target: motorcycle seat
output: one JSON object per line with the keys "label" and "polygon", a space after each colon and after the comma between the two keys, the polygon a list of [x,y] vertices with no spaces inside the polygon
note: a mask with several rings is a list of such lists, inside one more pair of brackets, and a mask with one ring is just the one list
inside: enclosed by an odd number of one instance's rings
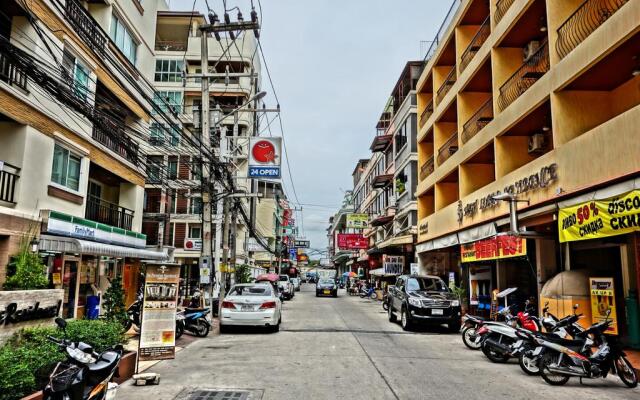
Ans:
{"label": "motorcycle seat", "polygon": [[486,319],[484,317],[472,315],[470,314],[465,315],[470,319],[473,320],[481,321],[485,321]]}
{"label": "motorcycle seat", "polygon": [[99,373],[109,371],[114,368],[118,361],[120,356],[117,352],[113,351],[106,351],[100,355],[100,358],[96,362],[87,365],[88,369],[93,373]]}
{"label": "motorcycle seat", "polygon": [[585,342],[581,340],[566,339],[558,336],[552,333],[539,333],[545,340],[561,345],[572,348],[581,348]]}
{"label": "motorcycle seat", "polygon": [[187,307],[186,309],[185,307],[185,313],[191,313],[202,312],[208,309],[206,308],[191,308]]}

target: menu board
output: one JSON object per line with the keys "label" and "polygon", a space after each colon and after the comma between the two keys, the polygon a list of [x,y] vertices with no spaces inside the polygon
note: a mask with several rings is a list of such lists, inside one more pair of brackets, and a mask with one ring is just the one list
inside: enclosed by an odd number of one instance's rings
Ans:
{"label": "menu board", "polygon": [[146,271],[139,351],[139,361],[171,359],[175,358],[175,335],[176,313],[180,272],[180,267],[173,265],[148,265]]}

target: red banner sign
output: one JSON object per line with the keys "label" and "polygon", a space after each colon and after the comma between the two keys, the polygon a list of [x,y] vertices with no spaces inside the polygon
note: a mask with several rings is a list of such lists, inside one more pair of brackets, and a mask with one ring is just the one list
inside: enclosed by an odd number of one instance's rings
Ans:
{"label": "red banner sign", "polygon": [[504,235],[490,238],[472,243],[461,245],[461,254],[462,262],[470,262],[524,256],[526,255],[526,238]]}
{"label": "red banner sign", "polygon": [[368,240],[361,234],[338,234],[337,237],[338,244],[338,248],[343,249],[349,250],[362,249],[368,249]]}

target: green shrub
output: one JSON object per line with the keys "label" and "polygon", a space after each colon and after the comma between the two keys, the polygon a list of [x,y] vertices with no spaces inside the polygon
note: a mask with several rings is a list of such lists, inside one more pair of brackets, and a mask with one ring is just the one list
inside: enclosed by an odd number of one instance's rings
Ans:
{"label": "green shrub", "polygon": [[[47,336],[63,337],[63,332],[53,327],[41,327],[37,328],[28,328],[16,333],[12,339],[0,348],[0,389],[0,400],[14,400],[23,397],[43,388],[47,382],[49,375],[57,363],[66,359],[65,353],[59,351],[56,345],[47,340]],[[80,340],[93,346],[95,351],[99,353],[118,344],[123,344],[125,340],[121,324],[111,321],[87,320],[74,320],[68,321],[66,338],[75,342]]]}
{"label": "green shrub", "polygon": [[125,305],[125,296],[120,277],[109,280],[110,285],[105,292],[103,299],[103,306],[105,310],[105,318],[108,320],[112,320],[119,321],[121,325],[125,324],[128,318],[128,317]]}
{"label": "green shrub", "polygon": [[42,289],[48,287],[48,280],[45,272],[46,268],[43,263],[39,255],[30,251],[30,241],[36,236],[30,231],[21,240],[19,252],[14,256],[15,272],[12,276],[8,276],[3,286],[5,290],[25,290]]}

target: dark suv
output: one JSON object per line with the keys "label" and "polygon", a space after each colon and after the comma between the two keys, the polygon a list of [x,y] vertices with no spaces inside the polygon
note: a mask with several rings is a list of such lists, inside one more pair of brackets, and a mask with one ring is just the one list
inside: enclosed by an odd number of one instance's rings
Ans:
{"label": "dark suv", "polygon": [[401,325],[404,330],[411,330],[415,325],[423,323],[436,324],[447,324],[450,331],[457,331],[460,327],[461,311],[459,299],[451,292],[442,279],[436,276],[403,275],[397,278],[396,284],[389,287],[388,293],[389,307],[388,311],[389,321],[394,322],[396,318],[396,313],[400,313]]}

